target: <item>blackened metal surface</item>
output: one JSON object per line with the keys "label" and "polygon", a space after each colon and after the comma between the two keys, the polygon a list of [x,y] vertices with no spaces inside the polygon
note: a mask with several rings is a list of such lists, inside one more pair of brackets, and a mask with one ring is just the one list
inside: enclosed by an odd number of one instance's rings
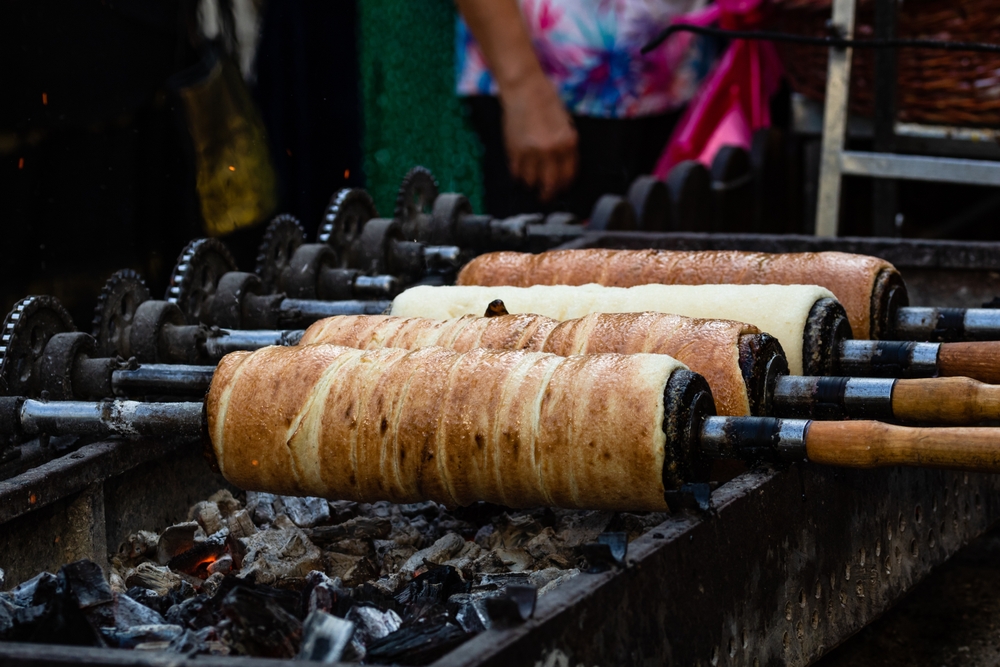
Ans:
{"label": "blackened metal surface", "polygon": [[161,457],[170,452],[183,448],[179,443],[162,441],[147,441],[140,444],[121,441],[105,441],[84,446],[74,452],[31,469],[11,479],[0,481],[0,523],[4,523],[16,517],[44,506],[82,490],[90,484],[127,471],[142,463]]}
{"label": "blackened metal surface", "polygon": [[798,464],[785,472],[750,472],[719,488],[713,496],[717,516],[680,513],[630,544],[627,570],[585,576],[540,599],[534,618],[513,629],[485,632],[435,663],[436,667],[538,664],[806,665],[877,617],[932,568],[1000,518],[998,477],[913,469],[843,470]]}
{"label": "blackened metal surface", "polygon": [[199,656],[195,658],[186,658],[179,655],[162,652],[149,652],[70,646],[44,645],[8,642],[1,642],[0,647],[0,663],[7,667],[76,667],[80,665],[91,667],[276,667],[300,667],[311,664],[319,664],[295,660],[281,660],[260,658]]}

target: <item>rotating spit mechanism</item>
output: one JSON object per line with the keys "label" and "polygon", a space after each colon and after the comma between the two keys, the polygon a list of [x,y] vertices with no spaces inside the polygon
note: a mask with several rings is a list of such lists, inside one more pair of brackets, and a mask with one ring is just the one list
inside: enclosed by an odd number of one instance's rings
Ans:
{"label": "rotating spit mechanism", "polygon": [[[215,239],[195,239],[185,249],[173,271],[166,301],[179,306],[189,324],[203,324],[228,329],[275,330],[282,326],[296,326],[334,315],[349,314],[379,314],[388,307],[389,302],[382,300],[342,300],[327,301],[316,298],[289,298],[283,293],[268,294],[260,275],[237,271],[235,262],[223,244]],[[332,292],[345,287],[339,276],[346,275],[333,267],[328,247],[320,244],[305,244],[296,248],[285,268],[264,266],[261,273],[270,279],[282,280],[279,274],[296,277],[286,281],[295,283],[295,288],[312,294]],[[376,277],[376,289],[394,291],[397,283],[389,277]],[[282,257],[281,253],[273,252],[270,257]],[[281,226],[287,227],[287,220],[281,220]],[[355,286],[361,277],[354,276]]]}
{"label": "rotating spit mechanism", "polygon": [[366,275],[362,270],[344,267],[335,249],[325,243],[305,244],[305,232],[297,219],[290,215],[278,215],[268,226],[258,253],[256,273],[262,284],[262,291],[269,294],[282,293],[293,299],[325,300],[378,299],[393,298],[400,290],[400,282],[392,275]]}

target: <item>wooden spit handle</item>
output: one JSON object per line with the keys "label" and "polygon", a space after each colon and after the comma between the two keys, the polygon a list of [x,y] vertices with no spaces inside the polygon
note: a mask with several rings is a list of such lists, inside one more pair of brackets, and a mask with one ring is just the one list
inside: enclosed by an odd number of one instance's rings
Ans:
{"label": "wooden spit handle", "polygon": [[955,377],[961,376],[973,378],[980,381],[993,384],[1000,384],[1000,341],[942,343],[938,355],[939,375]]}
{"label": "wooden spit handle", "polygon": [[892,396],[892,410],[894,418],[906,421],[932,422],[942,424],[971,424],[986,420],[1000,420],[1000,385],[991,385],[965,377],[941,377],[925,379],[899,379],[894,386]]}
{"label": "wooden spit handle", "polygon": [[1000,429],[966,427],[944,428],[915,428],[896,426],[874,421],[836,422],[812,421],[806,433],[806,455],[811,462],[830,465],[863,468],[900,465],[943,468],[981,472],[1000,472]]}

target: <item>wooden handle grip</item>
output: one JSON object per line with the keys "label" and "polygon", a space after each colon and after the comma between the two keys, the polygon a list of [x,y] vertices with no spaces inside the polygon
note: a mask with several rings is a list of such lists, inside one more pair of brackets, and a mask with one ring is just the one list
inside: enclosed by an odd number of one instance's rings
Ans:
{"label": "wooden handle grip", "polygon": [[940,376],[967,377],[993,384],[1000,384],[1000,341],[982,342],[942,343],[938,357],[939,371]]}
{"label": "wooden handle grip", "polygon": [[816,463],[848,467],[869,468],[900,465],[954,469],[982,472],[1000,472],[1000,428],[915,428],[896,426],[873,421],[835,422],[814,421],[810,424],[806,436],[807,459]]}
{"label": "wooden handle grip", "polygon": [[893,389],[892,400],[893,416],[900,420],[962,425],[975,423],[985,420],[1000,420],[1000,386],[988,384],[965,377],[943,377],[927,379],[902,379],[897,381]]}

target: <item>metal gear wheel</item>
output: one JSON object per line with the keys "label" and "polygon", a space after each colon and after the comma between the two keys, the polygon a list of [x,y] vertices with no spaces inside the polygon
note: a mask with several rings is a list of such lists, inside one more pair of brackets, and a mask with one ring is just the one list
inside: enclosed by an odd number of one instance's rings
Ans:
{"label": "metal gear wheel", "polygon": [[92,334],[96,342],[96,357],[111,357],[122,356],[127,346],[125,338],[133,322],[136,312],[141,304],[151,299],[150,291],[139,274],[131,269],[123,269],[114,273],[105,284],[98,299],[92,323]]}
{"label": "metal gear wheel", "polygon": [[359,188],[344,188],[335,193],[326,209],[318,237],[319,242],[329,245],[338,255],[340,268],[347,268],[353,248],[366,223],[378,215],[374,202],[368,192]]}
{"label": "metal gear wheel", "polygon": [[189,324],[198,324],[202,318],[202,309],[210,297],[214,295],[221,277],[226,273],[238,270],[236,263],[230,252],[222,242],[213,238],[202,238],[190,242],[181,253],[173,271],[166,295],[166,300],[177,305],[183,312]]}
{"label": "metal gear wheel", "polygon": [[403,179],[397,194],[394,212],[394,218],[400,221],[403,227],[404,237],[410,240],[415,240],[418,232],[418,221],[421,215],[430,216],[436,199],[439,193],[438,183],[431,172],[423,166],[416,166],[411,169]]}
{"label": "metal gear wheel", "polygon": [[305,243],[305,232],[299,220],[290,214],[279,214],[268,224],[258,251],[255,272],[260,279],[265,293],[273,293],[279,291],[279,284],[282,273],[289,265],[292,257],[297,249]]}
{"label": "metal gear wheel", "polygon": [[69,314],[56,298],[48,296],[30,296],[20,300],[6,317],[0,330],[0,395],[38,396],[40,389],[39,364],[49,340],[56,334],[72,332],[76,329]]}

